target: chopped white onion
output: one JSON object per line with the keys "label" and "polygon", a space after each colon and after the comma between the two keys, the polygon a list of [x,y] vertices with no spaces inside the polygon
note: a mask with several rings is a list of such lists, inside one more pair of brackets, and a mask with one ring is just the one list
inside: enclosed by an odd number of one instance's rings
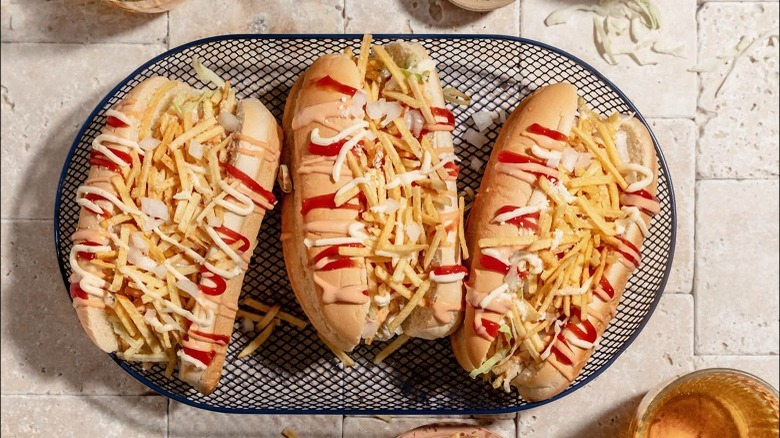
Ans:
{"label": "chopped white onion", "polygon": [[158,266],[156,262],[152,259],[144,255],[139,249],[134,247],[130,247],[127,253],[127,262],[132,265],[136,266],[146,271],[152,271]]}
{"label": "chopped white onion", "polygon": [[167,205],[161,201],[146,197],[141,198],[141,208],[142,212],[154,218],[161,219],[165,221],[169,221],[170,217]]}
{"label": "chopped white onion", "polygon": [[498,121],[501,123],[503,123],[505,122],[507,117],[506,112],[506,111],[501,108],[497,108],[496,111],[498,117]]}
{"label": "chopped white onion", "polygon": [[561,163],[566,170],[570,172],[574,170],[576,163],[579,157],[579,153],[570,147],[566,147],[561,154]]}
{"label": "chopped white onion", "polygon": [[386,115],[384,120],[381,124],[382,127],[385,127],[400,116],[403,112],[403,107],[400,103],[392,101],[394,102],[386,102],[384,106],[383,111]]}
{"label": "chopped white onion", "polygon": [[142,150],[147,151],[148,151],[152,150],[158,146],[161,142],[160,140],[152,137],[147,137],[145,138],[139,142],[139,146]]}
{"label": "chopped white onion", "polygon": [[481,133],[488,129],[493,123],[493,113],[486,110],[482,110],[477,112],[472,115],[472,119],[473,119],[478,131]]}
{"label": "chopped white onion", "polygon": [[472,170],[477,171],[481,170],[484,163],[480,159],[476,157],[472,157],[470,161],[469,166]]}
{"label": "chopped white onion", "polygon": [[218,117],[218,121],[220,125],[228,132],[232,132],[236,131],[239,127],[240,123],[239,119],[234,115],[226,111],[221,111]]}
{"label": "chopped white onion", "polygon": [[130,235],[131,241],[131,246],[136,248],[140,250],[144,255],[148,254],[149,247],[147,242],[144,240],[142,232],[136,232]]}
{"label": "chopped white onion", "polygon": [[489,141],[487,137],[473,129],[469,128],[465,132],[462,137],[470,144],[474,146],[479,148],[485,145]]}
{"label": "chopped white onion", "polygon": [[347,114],[355,117],[362,118],[365,114],[364,110],[368,97],[367,93],[362,90],[358,90],[353,96],[347,109]]}
{"label": "chopped white onion", "polygon": [[413,123],[410,129],[415,137],[419,136],[423,128],[425,123],[425,119],[420,111],[415,109],[410,111],[412,115]]}
{"label": "chopped white onion", "polygon": [[586,169],[589,167],[592,161],[592,157],[591,153],[587,152],[580,152],[582,153],[578,153],[578,159],[576,165],[576,167]]}
{"label": "chopped white onion", "polygon": [[411,242],[416,242],[422,233],[422,228],[417,222],[411,221],[405,225],[405,231]]}
{"label": "chopped white onion", "polygon": [[385,98],[381,98],[380,100],[368,102],[366,105],[366,113],[371,119],[375,120],[379,120],[383,116],[382,107],[383,109],[383,104],[386,100]]}
{"label": "chopped white onion", "polygon": [[164,220],[160,219],[150,219],[150,218],[145,220],[142,227],[142,231],[144,231],[144,232],[153,230],[165,222]]}
{"label": "chopped white onion", "polygon": [[201,143],[193,139],[194,140],[190,140],[188,148],[188,153],[193,157],[200,160],[203,156],[203,152],[204,148]]}

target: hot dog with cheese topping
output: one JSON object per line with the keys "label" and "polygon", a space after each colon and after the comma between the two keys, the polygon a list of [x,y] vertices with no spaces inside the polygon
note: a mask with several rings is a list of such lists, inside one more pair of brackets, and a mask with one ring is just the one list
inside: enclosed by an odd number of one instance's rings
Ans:
{"label": "hot dog with cheese topping", "polygon": [[362,341],[385,340],[398,334],[429,339],[444,337],[455,329],[462,316],[462,281],[467,272],[461,264],[459,232],[462,212],[458,205],[456,182],[458,171],[451,135],[455,121],[445,104],[433,61],[419,44],[399,42],[383,45],[372,44],[368,35],[357,57],[349,53],[327,55],[317,59],[297,81],[288,98],[283,121],[286,138],[286,160],[292,179],[293,192],[285,196],[282,212],[283,247],[286,264],[296,296],[321,336],[336,350],[350,351]]}
{"label": "hot dog with cheese topping", "polygon": [[577,90],[571,84],[559,83],[545,86],[524,100],[508,119],[497,140],[468,220],[466,237],[472,257],[466,296],[466,313],[463,325],[451,338],[457,360],[474,377],[485,374],[496,387],[517,387],[521,396],[530,401],[546,400],[567,388],[586,363],[614,314],[628,279],[640,262],[640,249],[652,216],[661,209],[655,194],[657,185],[657,161],[651,136],[640,120],[616,114],[606,118],[590,111],[582,101],[578,103]]}
{"label": "hot dog with cheese topping", "polygon": [[266,211],[276,204],[272,189],[280,153],[280,127],[259,99],[237,99],[229,84],[218,80],[219,90],[195,89],[183,83],[157,76],[141,82],[107,113],[106,125],[92,144],[89,175],[78,191],[78,203],[82,206],[70,256],[72,301],[85,331],[97,346],[127,361],[166,362],[169,375],[178,363],[180,377],[206,394],[217,386],[231,335],[244,275],[256,244],[257,234]]}

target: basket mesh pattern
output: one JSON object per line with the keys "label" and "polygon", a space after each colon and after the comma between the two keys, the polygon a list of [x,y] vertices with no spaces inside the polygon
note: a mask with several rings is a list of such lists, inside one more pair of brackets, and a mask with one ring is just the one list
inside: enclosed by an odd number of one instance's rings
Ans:
{"label": "basket mesh pattern", "polygon": [[[512,394],[494,390],[484,381],[470,379],[453,358],[448,338],[435,341],[411,340],[379,367],[372,364],[371,359],[385,344],[358,347],[352,355],[358,365],[345,370],[318,339],[312,327],[302,331],[283,323],[257,354],[243,360],[235,359],[239,350],[257,334],[244,332],[237,322],[219,388],[206,397],[179,380],[164,378],[161,365],[145,370],[138,364],[117,362],[134,377],[164,395],[201,408],[229,412],[252,413],[334,413],[351,414],[490,413],[515,411],[535,406]],[[70,246],[69,237],[74,231],[79,213],[75,192],[87,175],[90,144],[104,123],[105,111],[118,102],[135,85],[152,75],[165,75],[201,87],[189,64],[194,55],[223,77],[230,79],[240,97],[257,96],[281,120],[285,98],[295,79],[318,56],[348,48],[359,49],[359,36],[261,38],[254,36],[230,36],[200,41],[168,52],[135,72],[99,105],[74,142],[61,179],[55,225],[57,254],[65,283],[71,272],[67,262]],[[602,113],[637,111],[619,90],[578,61],[565,54],[530,41],[507,38],[437,38],[432,36],[412,38],[422,43],[438,63],[442,83],[466,92],[473,98],[470,107],[453,107],[456,118],[455,147],[463,161],[458,186],[478,189],[482,171],[470,163],[486,163],[501,126],[494,124],[485,134],[490,141],[480,149],[466,143],[461,137],[468,128],[475,128],[471,115],[481,110],[504,109],[508,114],[525,96],[546,83],[565,80],[575,84],[591,107]],[[642,249],[643,262],[629,283],[616,316],[584,370],[564,395],[579,387],[605,369],[636,335],[656,305],[666,280],[674,246],[675,213],[672,187],[660,149],[659,196],[662,208]],[[246,277],[243,294],[267,303],[280,303],[283,309],[305,319],[290,287],[284,265],[280,240],[280,208],[266,214],[255,255]],[[376,37],[380,43],[396,39]]]}

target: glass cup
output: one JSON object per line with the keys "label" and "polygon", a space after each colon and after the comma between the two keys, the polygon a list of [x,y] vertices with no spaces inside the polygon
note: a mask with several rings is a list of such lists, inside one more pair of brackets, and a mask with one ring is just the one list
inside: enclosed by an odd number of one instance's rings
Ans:
{"label": "glass cup", "polygon": [[714,437],[722,438],[741,437],[759,438],[764,437],[778,437],[780,417],[778,413],[778,391],[764,381],[750,374],[738,370],[722,368],[711,368],[693,372],[674,379],[649,392],[641,401],[630,427],[631,437],[638,438],[697,437],[701,438]]}
{"label": "glass cup", "polygon": [[181,4],[185,0],[106,0],[108,3],[120,8],[133,12],[150,13],[158,13],[165,12]]}

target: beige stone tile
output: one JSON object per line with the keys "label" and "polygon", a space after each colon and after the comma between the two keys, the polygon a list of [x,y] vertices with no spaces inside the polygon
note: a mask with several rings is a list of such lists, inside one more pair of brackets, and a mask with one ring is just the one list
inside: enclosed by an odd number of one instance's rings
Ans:
{"label": "beige stone tile", "polygon": [[477,418],[458,416],[405,416],[391,417],[389,422],[375,417],[362,416],[348,417],[344,418],[344,438],[363,437],[390,438],[415,428],[435,423],[455,423],[480,426],[496,433],[503,437],[512,437],[516,434],[515,417],[514,413],[500,416],[481,416]]}
{"label": "beige stone tile", "polygon": [[750,373],[764,380],[777,389],[780,385],[780,358],[776,355],[772,356],[696,356],[694,361],[696,369],[712,368],[733,368]]}
{"label": "beige stone tile", "polygon": [[778,354],[778,303],[780,286],[778,282],[778,179],[769,181],[759,180],[735,180],[698,181],[697,186],[696,255],[694,292],[696,301],[696,352],[703,355],[720,354]]}
{"label": "beige stone tile", "polygon": [[49,437],[55,436],[68,437],[74,436],[89,437],[166,437],[166,399],[160,396],[14,396],[2,395],[2,437],[36,436]]}
{"label": "beige stone tile", "polygon": [[646,326],[632,345],[601,375],[584,387],[565,397],[540,407],[518,413],[518,437],[539,437],[622,436],[641,398],[650,390],[670,378],[693,370],[693,298],[688,294],[669,294],[663,296],[658,307]]}
{"label": "beige stone tile", "polygon": [[664,33],[669,40],[684,47],[683,58],[657,55],[660,62],[656,65],[639,66],[626,56],[619,57],[617,65],[609,65],[598,53],[594,40],[593,19],[591,13],[575,13],[567,23],[549,27],[543,23],[550,12],[575,4],[569,0],[521,0],[521,36],[547,43],[567,51],[588,63],[618,86],[637,107],[645,117],[694,117],[696,106],[697,80],[696,74],[688,71],[696,62],[696,40],[695,3],[689,1],[659,0],[653,2],[661,12]]}
{"label": "beige stone tile", "polygon": [[90,341],[84,332],[72,307],[58,269],[52,235],[52,221],[19,222],[8,222],[3,220],[1,230],[3,239],[2,252],[2,305],[0,312],[2,319],[2,394],[142,394],[150,392],[124,371]]}
{"label": "beige stone tile", "polygon": [[690,293],[692,289],[694,261],[695,164],[696,126],[691,120],[681,119],[653,119],[648,122],[660,145],[670,171],[675,191],[677,214],[677,228],[676,245],[672,269],[666,288],[666,292],[681,293]]}
{"label": "beige stone tile", "polygon": [[131,14],[110,6],[105,0],[82,0],[75,2],[71,0],[2,0],[2,18],[0,22],[2,33],[2,42],[46,42],[69,43],[98,42],[147,43],[164,43],[167,33],[167,18],[165,14]]}
{"label": "beige stone tile", "polygon": [[249,0],[188,0],[170,12],[170,39],[172,47],[197,39],[217,35],[239,33],[342,33],[344,28],[344,20],[342,14],[343,0],[300,0],[292,2],[283,0],[269,0],[261,2]]}
{"label": "beige stone tile", "polygon": [[55,194],[58,180],[66,155],[80,127],[100,99],[123,78],[144,62],[165,49],[163,45],[69,44],[2,44],[2,46],[2,145],[2,218],[52,218]]}
{"label": "beige stone tile", "polygon": [[736,4],[709,3],[702,6],[698,14],[699,40],[699,63],[706,64],[734,49],[744,35],[753,38],[765,31],[775,35],[771,42],[768,37],[758,38],[733,65],[733,71],[727,76],[731,64],[719,63],[714,71],[700,73],[701,90],[698,104],[700,109],[697,169],[700,178],[755,178],[778,177],[778,141],[780,123],[777,103],[780,96],[777,37],[779,7],[777,3],[752,3]]}
{"label": "beige stone tile", "polygon": [[342,437],[342,417],[337,415],[244,415],[226,414],[202,410],[176,402],[169,401],[169,437],[188,437],[201,436],[214,438],[219,437],[251,436],[256,437],[280,437],[283,429],[288,427],[301,437],[315,436],[320,437]]}
{"label": "beige stone tile", "polygon": [[[378,33],[469,33],[519,35],[519,1],[492,12],[482,13],[464,10],[445,0],[379,0],[375,1],[355,0],[346,0],[346,33],[357,33],[371,32]],[[383,11],[394,11],[390,14],[380,13]]]}

